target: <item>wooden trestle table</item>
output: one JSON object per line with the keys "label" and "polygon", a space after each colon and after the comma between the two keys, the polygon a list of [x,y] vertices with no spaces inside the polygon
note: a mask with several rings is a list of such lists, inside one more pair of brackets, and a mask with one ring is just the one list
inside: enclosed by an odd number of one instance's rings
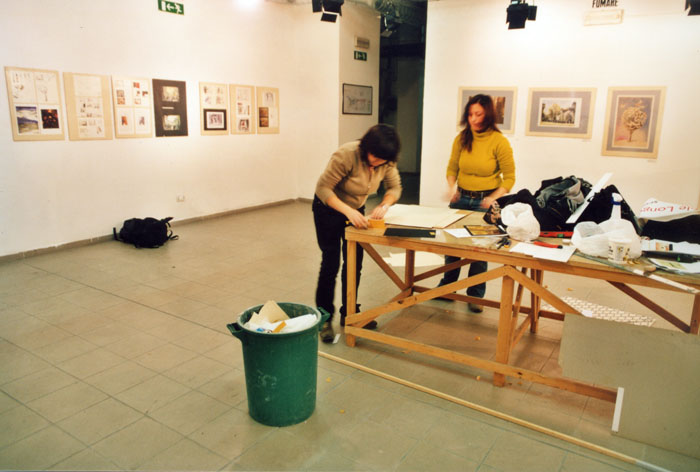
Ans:
{"label": "wooden trestle table", "polygon": [[[552,377],[508,364],[511,351],[528,329],[532,333],[537,333],[539,317],[564,321],[564,314],[581,314],[544,286],[544,272],[551,272],[606,281],[686,333],[697,335],[700,327],[700,295],[689,293],[693,301],[689,325],[651,299],[634,289],[632,285],[682,292],[679,288],[649,278],[592,261],[575,255],[566,263],[534,258],[530,256],[511,252],[507,248],[495,249],[498,238],[490,238],[494,243],[488,247],[475,246],[470,238],[456,238],[441,230],[437,239],[398,237],[385,237],[383,228],[357,229],[351,226],[346,229],[347,249],[347,311],[345,335],[347,345],[354,346],[358,337],[493,372],[493,385],[504,386],[506,376],[538,383],[614,402],[616,397],[616,390],[562,377]],[[438,297],[475,303],[500,309],[497,336],[496,351],[493,361],[361,328],[366,324],[384,314],[425,302]],[[365,251],[397,286],[399,292],[385,304],[356,313],[356,284],[355,275],[357,244],[361,245]],[[466,264],[472,261],[486,261],[492,264],[489,271],[473,277],[464,277],[451,284],[433,288],[418,285],[421,281]],[[460,261],[420,273],[415,273],[415,251],[461,257]],[[456,293],[476,284],[501,279],[501,300],[479,299]],[[406,262],[403,279],[388,265],[374,247],[375,245],[404,249]],[[700,277],[659,272],[655,274],[696,289],[700,289]],[[467,224],[483,224],[483,213],[472,212],[449,227],[460,228]],[[523,306],[524,288],[530,292],[530,306]],[[541,304],[543,299],[560,312],[544,310]]]}

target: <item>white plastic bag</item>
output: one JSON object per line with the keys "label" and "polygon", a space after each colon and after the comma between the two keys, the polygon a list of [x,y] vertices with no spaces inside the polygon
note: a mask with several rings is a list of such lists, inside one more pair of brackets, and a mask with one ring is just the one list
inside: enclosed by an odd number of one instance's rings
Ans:
{"label": "white plastic bag", "polygon": [[504,224],[507,228],[507,232],[510,237],[516,240],[527,242],[534,240],[540,235],[540,225],[534,215],[531,207],[524,203],[515,203],[505,206],[501,211],[501,218]]}
{"label": "white plastic bag", "polygon": [[623,219],[610,219],[599,224],[588,221],[579,223],[575,226],[571,242],[577,249],[586,254],[599,257],[609,257],[609,244],[611,237],[617,241],[624,240],[629,240],[629,248],[628,259],[635,259],[641,256],[641,241],[638,235],[637,235],[631,222]]}

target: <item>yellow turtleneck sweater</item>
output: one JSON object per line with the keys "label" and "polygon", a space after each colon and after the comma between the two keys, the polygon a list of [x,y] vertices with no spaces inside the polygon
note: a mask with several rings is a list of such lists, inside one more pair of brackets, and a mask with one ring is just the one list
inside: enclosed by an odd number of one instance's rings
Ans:
{"label": "yellow turtleneck sweater", "polygon": [[461,142],[461,132],[454,140],[450,159],[447,168],[447,176],[456,176],[458,185],[462,189],[473,191],[489,190],[503,187],[509,192],[515,183],[515,167],[512,149],[508,140],[499,131],[488,130],[480,133],[475,132],[471,153],[463,148]]}

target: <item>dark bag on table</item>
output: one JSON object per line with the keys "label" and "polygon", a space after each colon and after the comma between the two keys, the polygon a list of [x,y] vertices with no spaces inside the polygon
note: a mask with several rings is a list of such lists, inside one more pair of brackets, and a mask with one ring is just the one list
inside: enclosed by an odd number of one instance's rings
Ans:
{"label": "dark bag on table", "polygon": [[[527,189],[521,190],[515,194],[503,196],[497,200],[496,210],[517,202],[530,205],[542,231],[572,231],[575,225],[565,221],[584,203],[593,186],[586,180],[573,176],[543,180],[541,185],[534,195]],[[600,223],[610,218],[612,211],[612,193],[620,193],[613,184],[604,188],[596,194],[576,222],[589,221]],[[639,235],[640,229],[636,217],[624,198],[621,204],[621,217],[632,222]],[[497,216],[490,208],[483,220],[494,224]]]}
{"label": "dark bag on table", "polygon": [[178,236],[173,234],[169,222],[173,217],[168,217],[160,220],[151,217],[143,218],[134,218],[126,220],[118,234],[116,228],[113,228],[114,239],[120,241],[131,244],[138,248],[154,248],[159,247],[169,240],[178,238]]}

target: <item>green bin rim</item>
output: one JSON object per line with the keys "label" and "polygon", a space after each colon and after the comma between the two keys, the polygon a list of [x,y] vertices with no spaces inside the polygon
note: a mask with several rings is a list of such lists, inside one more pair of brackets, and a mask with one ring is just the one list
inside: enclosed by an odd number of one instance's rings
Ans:
{"label": "green bin rim", "polygon": [[[254,331],[243,326],[250,318],[253,312],[259,311],[263,306],[265,304],[260,304],[249,307],[240,314],[236,322],[228,325],[229,329],[236,324],[245,332],[256,336],[272,336],[279,338],[297,336],[312,330],[318,331],[318,326],[322,319],[322,315],[318,309],[304,304],[293,302],[276,302],[286,314],[285,305],[297,305],[309,310],[309,312],[303,314],[312,314],[316,315],[317,321],[314,325],[304,330],[287,333],[269,333]],[[247,318],[244,320],[244,315]]]}

